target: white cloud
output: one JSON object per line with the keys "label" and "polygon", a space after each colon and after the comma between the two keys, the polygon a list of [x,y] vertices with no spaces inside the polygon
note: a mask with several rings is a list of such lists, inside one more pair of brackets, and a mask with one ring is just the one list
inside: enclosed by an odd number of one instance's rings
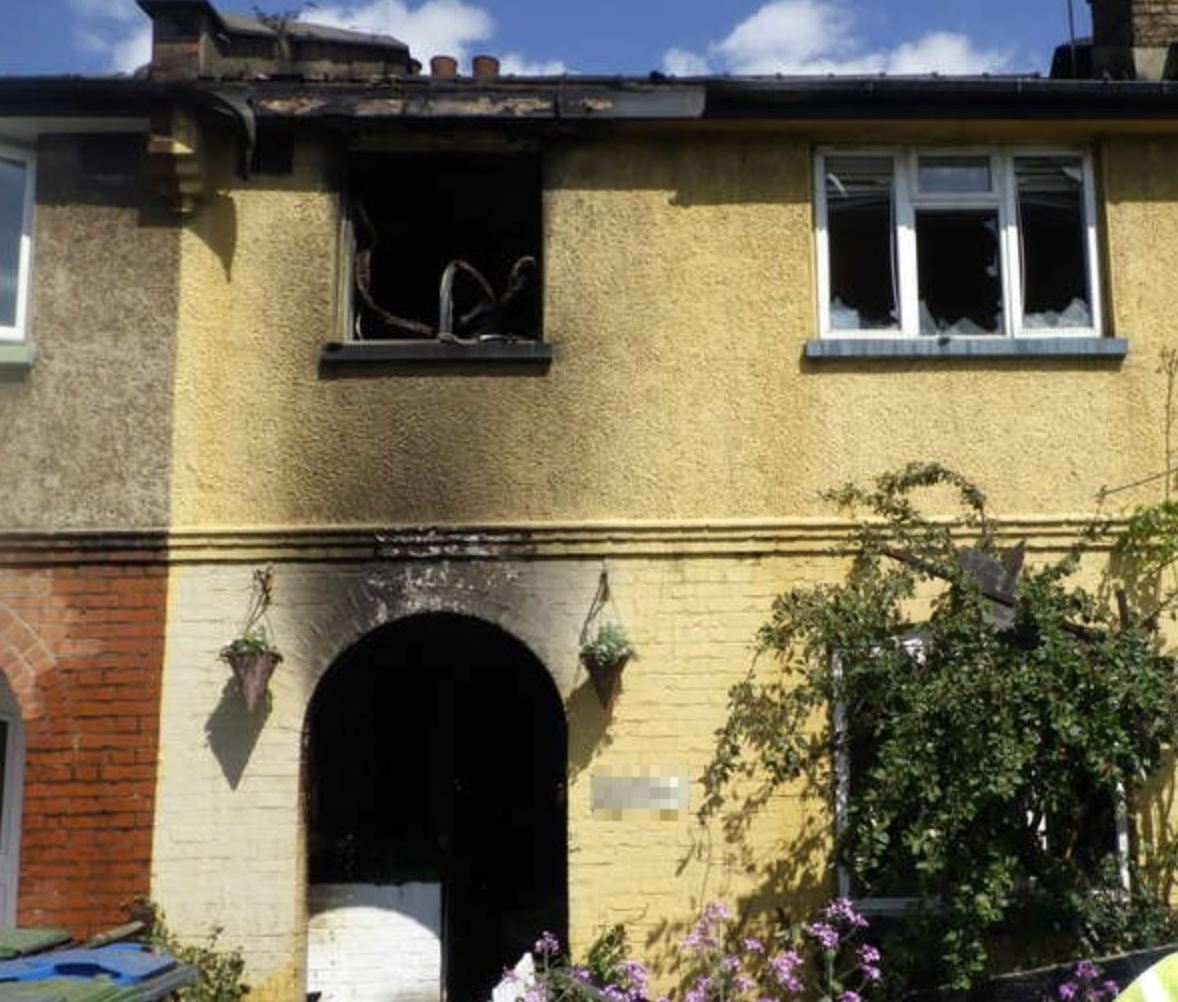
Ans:
{"label": "white cloud", "polygon": [[408,44],[412,55],[427,65],[430,57],[436,54],[452,55],[462,63],[469,56],[472,44],[490,39],[495,28],[493,18],[482,8],[456,0],[429,0],[413,10],[399,0],[373,0],[369,3],[351,6],[323,6],[303,15],[303,19],[318,24],[391,35]]}
{"label": "white cloud", "polygon": [[528,60],[521,53],[508,53],[501,57],[501,73],[505,75],[534,76],[553,76],[565,74],[569,72],[567,65],[561,60],[535,61]]}
{"label": "white cloud", "polygon": [[69,5],[75,13],[85,18],[98,18],[122,22],[138,22],[145,16],[133,0],[70,0]]}
{"label": "white cloud", "polygon": [[1010,52],[977,49],[966,35],[941,31],[931,32],[889,50],[871,50],[857,33],[855,12],[838,0],[771,0],[739,24],[725,38],[709,45],[705,54],[674,48],[664,54],[663,69],[670,74],[687,75],[714,72],[741,74],[909,74],[935,72],[950,74],[971,74],[1004,70],[1010,61]]}
{"label": "white cloud", "polygon": [[705,58],[696,53],[681,48],[672,48],[665,53],[663,63],[664,71],[675,76],[690,76],[707,74],[710,70],[708,62]]}
{"label": "white cloud", "polygon": [[99,56],[108,71],[130,73],[150,60],[151,36],[150,23],[132,0],[70,0],[70,7],[78,19],[73,32],[74,47],[81,51]]}

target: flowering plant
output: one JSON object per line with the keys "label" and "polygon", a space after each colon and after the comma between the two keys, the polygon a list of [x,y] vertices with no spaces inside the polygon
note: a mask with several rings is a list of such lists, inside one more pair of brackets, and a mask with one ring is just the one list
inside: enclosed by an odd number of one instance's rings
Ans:
{"label": "flowering plant", "polygon": [[819,993],[821,1002],[860,1002],[881,982],[880,951],[873,945],[855,942],[868,923],[845,897],[830,901],[815,920],[802,926],[797,935],[785,938],[772,949],[759,939],[746,936],[734,947],[726,947],[726,926],[733,914],[723,903],[708,904],[684,941],[684,949],[694,956],[696,974],[682,1002],[779,1002],[798,998],[809,992]]}
{"label": "flowering plant", "polygon": [[1062,1002],[1111,1002],[1120,992],[1118,983],[1110,979],[1103,979],[1101,968],[1090,960],[1084,960],[1075,965],[1069,978],[1058,985],[1055,998]]}
{"label": "flowering plant", "polygon": [[[707,904],[681,944],[689,965],[689,985],[681,1002],[788,1002],[817,996],[820,1002],[864,1002],[882,981],[879,949],[858,939],[868,923],[845,897],[829,902],[814,920],[771,944],[750,935],[736,940],[729,926],[733,916],[727,905],[717,902]],[[534,976],[522,978],[507,973],[506,980],[515,982],[517,1002],[645,1002],[649,998],[648,973],[641,963],[625,958],[625,931],[615,926],[590,949],[587,966],[571,964],[563,954],[554,934],[545,931],[533,946]],[[1090,1002],[1086,996],[1078,996],[1074,1002]]]}
{"label": "flowering plant", "polygon": [[617,926],[607,934],[609,959],[607,963],[600,962],[603,951],[594,948],[590,950],[590,967],[571,963],[563,953],[558,939],[550,932],[543,932],[532,948],[534,975],[529,979],[521,979],[510,972],[505,972],[505,981],[517,983],[520,993],[516,996],[519,1002],[646,1002],[648,995],[648,974],[643,964],[631,959],[619,959],[625,947],[624,931]]}

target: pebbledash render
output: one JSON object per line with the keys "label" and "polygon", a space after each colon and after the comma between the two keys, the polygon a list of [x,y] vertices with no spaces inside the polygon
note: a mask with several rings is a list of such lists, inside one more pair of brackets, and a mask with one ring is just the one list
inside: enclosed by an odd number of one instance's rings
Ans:
{"label": "pebbledash render", "polygon": [[[254,1000],[301,1000],[309,990],[395,1000],[480,999],[544,928],[582,950],[603,927],[623,921],[655,961],[672,948],[703,901],[800,906],[829,894],[831,811],[793,789],[774,799],[753,828],[753,866],[696,820],[701,773],[772,598],[791,585],[839,578],[847,527],[819,493],[915,459],[945,460],[986,486],[1006,536],[1044,555],[1071,545],[1098,489],[1157,469],[1166,444],[1161,351],[1172,342],[1172,262],[1178,250],[1178,97],[1168,81],[1175,3],[1095,1],[1097,37],[1060,48],[1052,76],[887,78],[501,77],[494,59],[420,61],[395,39],[218,12],[202,0],[139,0],[154,29],[153,62],[131,78],[0,78],[0,530],[0,924],[65,925],[78,936],[119,922],[136,896],[158,900],[176,930],[244,949]],[[283,657],[252,712],[219,650],[259,628]],[[590,676],[582,651],[606,627],[621,629],[635,651],[610,684]]]}

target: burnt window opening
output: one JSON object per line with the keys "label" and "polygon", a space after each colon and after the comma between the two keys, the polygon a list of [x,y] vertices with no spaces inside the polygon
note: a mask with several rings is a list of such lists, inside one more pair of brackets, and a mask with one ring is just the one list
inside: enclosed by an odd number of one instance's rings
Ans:
{"label": "burnt window opening", "polygon": [[442,339],[467,343],[541,339],[540,255],[541,241],[541,178],[539,157],[534,154],[437,154],[357,154],[353,159],[348,188],[353,245],[351,334],[354,339]]}

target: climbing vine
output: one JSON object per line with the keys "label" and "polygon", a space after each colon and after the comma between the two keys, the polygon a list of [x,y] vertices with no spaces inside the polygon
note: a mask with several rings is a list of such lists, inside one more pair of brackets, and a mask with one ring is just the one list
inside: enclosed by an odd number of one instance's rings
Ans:
{"label": "climbing vine", "polygon": [[[1052,563],[1023,568],[1021,547],[1001,547],[981,489],[962,476],[937,464],[912,464],[867,486],[845,485],[829,497],[857,518],[852,560],[842,582],[795,588],[778,597],[760,634],[761,662],[730,694],[730,709],[705,780],[704,815],[736,815],[765,799],[737,800],[734,780],[759,781],[765,791],[804,778],[814,794],[844,802],[836,859],[853,877],[856,894],[912,898],[916,910],[897,926],[891,951],[898,976],[907,983],[970,985],[998,963],[1033,962],[1141,945],[1140,939],[1175,936],[1158,867],[1136,867],[1131,892],[1122,886],[1127,860],[1116,853],[1116,814],[1147,795],[1145,780],[1162,766],[1165,750],[1178,736],[1178,675],[1174,658],[1161,652],[1156,633],[1159,606],[1135,611],[1127,589],[1109,578],[1100,589],[1073,583],[1085,546]],[[1122,568],[1133,564],[1147,577],[1178,554],[1178,519],[1163,505],[1152,519],[1141,512],[1118,545]],[[961,517],[951,522],[926,518],[917,503],[924,491],[949,489],[957,496]],[[1134,857],[1149,856],[1138,840]],[[1143,555],[1156,562],[1142,571]]]}

